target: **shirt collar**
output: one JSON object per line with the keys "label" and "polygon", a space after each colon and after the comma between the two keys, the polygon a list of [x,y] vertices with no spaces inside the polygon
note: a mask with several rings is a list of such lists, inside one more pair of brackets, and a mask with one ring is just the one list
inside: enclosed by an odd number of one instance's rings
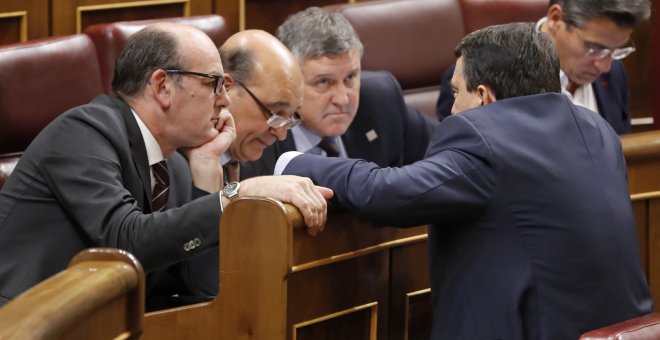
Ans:
{"label": "shirt collar", "polygon": [[317,134],[311,130],[300,124],[292,129],[291,131],[295,141],[297,151],[305,153],[318,145],[322,138],[322,137]]}
{"label": "shirt collar", "polygon": [[160,162],[160,161],[164,160],[164,155],[163,157],[162,151],[156,140],[148,128],[135,111],[131,108],[132,113],[136,120],[142,136],[145,146],[148,158],[148,162],[150,166]]}

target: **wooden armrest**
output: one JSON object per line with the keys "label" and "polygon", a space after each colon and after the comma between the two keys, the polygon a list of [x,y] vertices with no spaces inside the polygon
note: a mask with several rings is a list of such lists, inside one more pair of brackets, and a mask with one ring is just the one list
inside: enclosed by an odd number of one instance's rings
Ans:
{"label": "wooden armrest", "polygon": [[654,313],[643,316],[628,320],[609,326],[590,331],[582,335],[579,339],[582,340],[624,340],[643,340],[660,339],[660,313]]}
{"label": "wooden armrest", "polygon": [[123,250],[107,248],[92,248],[79,253],[70,263],[68,268],[31,288],[0,309],[0,339],[10,339],[111,338],[138,338],[142,332],[144,309],[144,275],[141,265],[132,255]]}
{"label": "wooden armrest", "polygon": [[635,133],[621,136],[622,147],[626,160],[629,162],[633,160],[660,158],[660,130],[655,130],[653,131]]}

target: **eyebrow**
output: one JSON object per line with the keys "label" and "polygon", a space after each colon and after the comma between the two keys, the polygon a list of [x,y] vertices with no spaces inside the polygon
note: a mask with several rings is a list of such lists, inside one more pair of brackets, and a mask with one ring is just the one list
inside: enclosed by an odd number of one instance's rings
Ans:
{"label": "eyebrow", "polygon": [[587,40],[584,40],[584,44],[590,47],[601,49],[615,49],[619,47],[609,47],[599,43]]}

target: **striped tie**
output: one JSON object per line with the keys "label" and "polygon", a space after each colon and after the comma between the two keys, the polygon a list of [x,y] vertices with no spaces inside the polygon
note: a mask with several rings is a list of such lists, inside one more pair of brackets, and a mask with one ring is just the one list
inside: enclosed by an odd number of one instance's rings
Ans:
{"label": "striped tie", "polygon": [[160,162],[153,165],[152,167],[155,183],[153,190],[152,197],[152,212],[160,212],[165,210],[168,198],[169,190],[169,179],[167,165],[165,160]]}
{"label": "striped tie", "polygon": [[329,157],[338,157],[339,155],[339,149],[334,137],[324,137],[318,145],[319,148],[326,152],[326,156]]}
{"label": "striped tie", "polygon": [[239,181],[240,175],[240,165],[238,161],[232,160],[224,165],[223,166],[223,172],[225,185],[226,184],[230,182]]}

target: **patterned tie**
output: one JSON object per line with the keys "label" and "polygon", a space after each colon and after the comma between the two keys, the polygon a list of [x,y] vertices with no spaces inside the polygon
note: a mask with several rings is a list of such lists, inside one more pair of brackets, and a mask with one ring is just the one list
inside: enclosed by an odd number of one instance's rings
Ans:
{"label": "patterned tie", "polygon": [[319,148],[326,152],[327,157],[338,157],[339,155],[339,150],[334,137],[324,137],[318,145]]}
{"label": "patterned tie", "polygon": [[223,167],[223,172],[225,183],[225,184],[230,182],[239,181],[240,176],[239,173],[240,169],[239,162],[234,160],[227,162]]}
{"label": "patterned tie", "polygon": [[168,172],[167,165],[165,160],[160,162],[152,165],[153,175],[154,175],[155,183],[152,194],[152,212],[160,212],[165,210],[168,198],[169,190],[169,177]]}

